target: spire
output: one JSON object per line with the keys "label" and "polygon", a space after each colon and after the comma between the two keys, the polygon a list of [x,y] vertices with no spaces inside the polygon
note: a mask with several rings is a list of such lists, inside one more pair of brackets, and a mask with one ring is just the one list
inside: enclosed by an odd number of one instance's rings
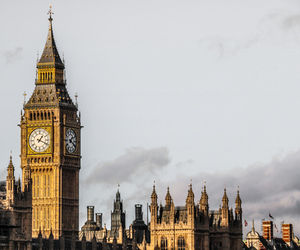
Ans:
{"label": "spire", "polygon": [[52,17],[53,13],[52,11],[52,7],[50,4],[50,8],[48,12],[49,18],[48,17],[49,22],[49,26],[47,38],[45,46],[41,57],[37,65],[37,68],[43,68],[45,65],[46,67],[53,66],[59,68],[64,69],[64,65],[59,55],[54,38],[53,31],[52,23],[53,19]]}
{"label": "spire", "polygon": [[226,191],[226,188],[224,188],[224,194],[222,200],[222,208],[228,208],[228,202],[229,202]]}
{"label": "spire", "polygon": [[169,191],[169,186],[167,189],[167,193],[165,198],[166,204],[167,205],[171,205],[171,203],[172,199]]}
{"label": "spire", "polygon": [[57,107],[57,106],[69,108],[73,110],[77,110],[77,106],[73,103],[68,93],[66,86],[65,71],[64,72],[65,67],[59,55],[56,45],[53,33],[53,29],[52,25],[53,17],[52,7],[50,5],[50,9],[48,13],[49,17],[49,25],[47,38],[45,46],[42,54],[37,64],[37,73],[35,82],[36,86],[34,92],[24,106],[24,109],[38,108],[43,107]]}
{"label": "spire", "polygon": [[13,178],[14,180],[14,166],[12,160],[12,154],[10,154],[10,159],[9,164],[7,168],[7,178],[11,179]]}
{"label": "spire", "polygon": [[241,205],[242,203],[239,192],[239,188],[238,187],[237,194],[235,202],[235,210],[236,220],[238,220],[242,221],[242,207]]}
{"label": "spire", "polygon": [[155,186],[155,181],[153,185],[153,190],[151,196],[151,202],[153,206],[154,204],[157,205],[157,196]]}
{"label": "spire", "polygon": [[206,184],[204,184],[203,190],[201,194],[200,205],[200,210],[206,214],[208,214],[209,207],[208,206],[208,196],[206,190]]}
{"label": "spire", "polygon": [[237,191],[236,201],[235,199],[236,208],[239,208],[237,207],[241,208],[241,203],[242,203],[239,192],[239,188]]}
{"label": "spire", "polygon": [[194,202],[194,194],[192,188],[192,184],[190,184],[189,187],[188,193],[186,201],[186,203],[193,204]]}
{"label": "spire", "polygon": [[119,202],[120,200],[120,194],[119,189],[120,185],[118,183],[118,187],[116,195],[116,201]]}

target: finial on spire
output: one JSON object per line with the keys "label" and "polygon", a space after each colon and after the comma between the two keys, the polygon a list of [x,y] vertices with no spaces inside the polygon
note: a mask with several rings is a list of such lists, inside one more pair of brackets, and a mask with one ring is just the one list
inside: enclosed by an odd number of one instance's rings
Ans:
{"label": "finial on spire", "polygon": [[75,96],[75,104],[77,108],[78,106],[78,93],[76,91]]}
{"label": "finial on spire", "polygon": [[49,15],[49,19],[48,19],[51,23],[53,19],[52,18],[53,13],[54,14],[52,10],[52,4],[50,4],[48,13],[47,14]]}

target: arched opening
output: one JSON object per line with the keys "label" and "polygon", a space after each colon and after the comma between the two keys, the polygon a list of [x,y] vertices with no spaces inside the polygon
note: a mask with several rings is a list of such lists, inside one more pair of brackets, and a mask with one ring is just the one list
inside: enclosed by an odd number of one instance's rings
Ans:
{"label": "arched opening", "polygon": [[178,250],[185,250],[185,241],[184,237],[180,236],[178,239]]}
{"label": "arched opening", "polygon": [[161,239],[161,250],[167,250],[168,249],[168,245],[167,238],[163,237]]}

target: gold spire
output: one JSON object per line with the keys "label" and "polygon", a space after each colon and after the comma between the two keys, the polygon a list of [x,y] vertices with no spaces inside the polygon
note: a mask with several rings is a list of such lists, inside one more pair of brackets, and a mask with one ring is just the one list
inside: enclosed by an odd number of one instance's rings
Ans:
{"label": "gold spire", "polygon": [[151,195],[152,204],[157,204],[157,196],[155,186],[155,181],[154,181],[152,194]]}
{"label": "gold spire", "polygon": [[192,183],[190,183],[188,193],[186,200],[186,203],[194,203],[194,194],[192,188]]}
{"label": "gold spire", "polygon": [[239,190],[238,188],[237,193],[236,200],[235,201],[236,207],[240,207],[242,202],[240,197]]}
{"label": "gold spire", "polygon": [[228,201],[229,201],[227,196],[226,189],[225,187],[224,189],[224,194],[222,200],[223,206],[221,207],[225,208],[228,207]]}

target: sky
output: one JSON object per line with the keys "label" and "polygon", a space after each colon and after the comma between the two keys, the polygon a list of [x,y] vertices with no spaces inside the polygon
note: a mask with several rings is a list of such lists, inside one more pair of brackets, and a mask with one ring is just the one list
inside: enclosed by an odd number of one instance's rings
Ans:
{"label": "sky", "polygon": [[[226,186],[232,207],[239,185],[243,206],[243,215],[250,225],[253,218],[256,224],[256,230],[260,231],[261,220],[272,214],[278,227],[282,221],[295,224],[296,234],[300,235],[300,140],[300,118],[298,114],[300,105],[300,2],[295,0],[131,0],[63,1],[53,0],[53,23],[55,40],[61,56],[65,59],[68,91],[72,97],[77,93],[82,120],[82,166],[80,174],[80,226],[86,220],[86,205],[95,205],[95,211],[104,213],[103,221],[109,225],[113,200],[119,184],[127,215],[127,227],[133,219],[135,202],[145,206],[149,202],[154,180],[157,186],[159,201],[163,202],[168,185],[176,205],[183,205],[189,185],[192,181],[196,202],[199,202],[202,185],[206,181],[209,198],[210,209],[218,209]],[[20,130],[18,126],[25,90],[28,98],[34,89],[36,58],[42,53],[48,30],[47,12],[49,7],[49,1],[8,1],[0,0],[0,75],[1,89],[0,106],[1,118],[0,169],[1,179],[5,179],[10,150],[12,150],[18,177],[20,173]],[[250,231],[249,225],[243,232]]]}

